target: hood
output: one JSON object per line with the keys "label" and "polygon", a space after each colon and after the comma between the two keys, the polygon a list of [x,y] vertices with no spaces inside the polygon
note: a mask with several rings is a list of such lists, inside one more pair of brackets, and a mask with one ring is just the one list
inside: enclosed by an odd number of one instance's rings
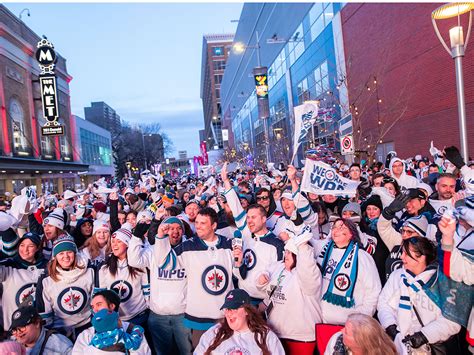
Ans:
{"label": "hood", "polygon": [[392,177],[396,178],[393,173],[392,167],[395,162],[402,162],[403,166],[403,171],[400,177],[404,176],[406,174],[405,169],[406,171],[406,166],[405,162],[401,159],[397,157],[393,157],[395,158],[392,158],[389,165],[389,169]]}

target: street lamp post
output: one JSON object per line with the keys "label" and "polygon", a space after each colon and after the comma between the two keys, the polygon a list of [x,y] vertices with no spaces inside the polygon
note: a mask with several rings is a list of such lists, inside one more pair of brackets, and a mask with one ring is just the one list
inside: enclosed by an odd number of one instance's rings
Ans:
{"label": "street lamp post", "polygon": [[[433,11],[431,15],[434,28],[438,38],[447,52],[451,55],[455,62],[456,83],[457,91],[458,110],[461,148],[461,152],[465,162],[467,163],[469,159],[466,120],[465,103],[464,86],[462,62],[462,58],[466,50],[471,30],[472,22],[472,10],[474,10],[474,3],[450,3],[442,6]],[[458,21],[457,26],[452,27],[449,31],[451,50],[447,45],[440,33],[435,20],[451,19],[457,16]],[[463,28],[460,23],[460,16],[465,13],[469,13],[469,22],[467,30],[466,41],[464,41]]]}
{"label": "street lamp post", "polygon": [[142,143],[144,157],[145,167],[145,171],[146,170],[148,169],[147,164],[147,160],[145,144],[145,140],[144,138],[145,134],[142,132],[141,131]]}
{"label": "street lamp post", "polygon": [[[247,49],[256,49],[257,63],[257,67],[259,68],[263,67],[261,65],[260,45],[260,41],[259,32],[255,30],[256,40],[256,46],[246,46],[240,43],[236,43],[233,47],[234,51],[238,53],[242,53]],[[270,163],[271,158],[270,157],[270,140],[268,124],[269,117],[267,116],[263,118],[264,129],[265,141],[265,154],[267,163]]]}

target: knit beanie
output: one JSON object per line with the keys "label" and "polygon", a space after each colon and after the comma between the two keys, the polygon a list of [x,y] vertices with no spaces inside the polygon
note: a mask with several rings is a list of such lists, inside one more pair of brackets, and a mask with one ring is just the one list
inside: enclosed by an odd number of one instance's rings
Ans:
{"label": "knit beanie", "polygon": [[93,207],[96,212],[100,212],[105,213],[107,209],[107,205],[102,201],[96,201],[93,203]]}
{"label": "knit beanie", "polygon": [[381,212],[383,209],[383,205],[380,196],[376,195],[371,195],[362,205],[362,210],[365,211],[369,205],[374,206],[380,209]]}
{"label": "knit beanie", "polygon": [[184,225],[182,221],[182,220],[177,217],[173,216],[170,216],[163,220],[162,224],[175,224],[173,223],[179,224],[183,232],[184,232]]}
{"label": "knit beanie", "polygon": [[412,229],[417,232],[420,236],[425,237],[426,237],[428,225],[428,221],[426,217],[423,215],[419,215],[421,216],[412,217],[405,221],[403,225],[404,227],[408,227]]}
{"label": "knit beanie", "polygon": [[103,220],[95,220],[93,223],[93,230],[92,234],[94,235],[97,231],[101,230],[105,230],[110,231],[110,228],[107,222]]}
{"label": "knit beanie", "polygon": [[143,220],[147,220],[151,221],[153,218],[153,217],[152,213],[148,210],[142,210],[144,211],[140,211],[137,215],[137,222],[139,222]]}
{"label": "knit beanie", "polygon": [[132,237],[132,230],[131,232],[132,226],[128,223],[124,223],[121,228],[114,232],[111,237],[116,238],[124,243],[128,246],[129,242]]}
{"label": "knit beanie", "polygon": [[44,219],[43,224],[43,226],[48,225],[48,224],[56,227],[62,230],[64,229],[65,222],[64,219],[64,210],[61,208],[56,208]]}
{"label": "knit beanie", "polygon": [[343,209],[342,212],[343,213],[346,211],[350,211],[355,213],[356,215],[361,216],[361,208],[359,204],[354,202],[350,202],[346,204]]}
{"label": "knit beanie", "polygon": [[165,194],[162,198],[162,201],[165,202],[167,202],[171,204],[174,204],[174,195],[170,193]]}
{"label": "knit beanie", "polygon": [[63,234],[56,239],[53,244],[53,257],[56,257],[60,252],[67,251],[72,251],[76,253],[77,253],[77,247],[74,241],[73,237],[68,234]]}

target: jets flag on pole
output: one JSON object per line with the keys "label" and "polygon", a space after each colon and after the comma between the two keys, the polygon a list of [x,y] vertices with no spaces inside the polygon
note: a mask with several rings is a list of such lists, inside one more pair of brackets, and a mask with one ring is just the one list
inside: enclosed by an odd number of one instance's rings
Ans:
{"label": "jets flag on pole", "polygon": [[317,117],[319,108],[319,101],[306,101],[304,104],[294,107],[295,125],[295,131],[294,142],[293,155],[296,156],[298,148],[304,140],[308,132],[311,128],[315,121]]}

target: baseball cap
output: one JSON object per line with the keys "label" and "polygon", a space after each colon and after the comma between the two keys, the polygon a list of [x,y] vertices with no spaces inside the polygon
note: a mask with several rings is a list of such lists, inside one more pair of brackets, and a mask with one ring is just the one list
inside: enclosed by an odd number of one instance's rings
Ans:
{"label": "baseball cap", "polygon": [[27,306],[25,307],[21,307],[16,310],[12,315],[11,319],[11,323],[10,332],[17,328],[27,326],[25,325],[31,324],[32,320],[35,318],[39,317],[39,316],[38,312],[35,307],[31,306]]}
{"label": "baseball cap", "polygon": [[248,293],[245,291],[241,289],[234,289],[229,292],[225,297],[225,301],[221,309],[237,309],[246,304],[251,304],[251,299]]}
{"label": "baseball cap", "polygon": [[193,203],[198,205],[199,206],[200,206],[200,202],[196,199],[192,199],[190,200],[186,203],[186,207]]}
{"label": "baseball cap", "polygon": [[409,196],[410,199],[413,199],[418,198],[424,200],[426,200],[426,196],[424,192],[420,189],[416,188],[408,188],[404,193]]}

